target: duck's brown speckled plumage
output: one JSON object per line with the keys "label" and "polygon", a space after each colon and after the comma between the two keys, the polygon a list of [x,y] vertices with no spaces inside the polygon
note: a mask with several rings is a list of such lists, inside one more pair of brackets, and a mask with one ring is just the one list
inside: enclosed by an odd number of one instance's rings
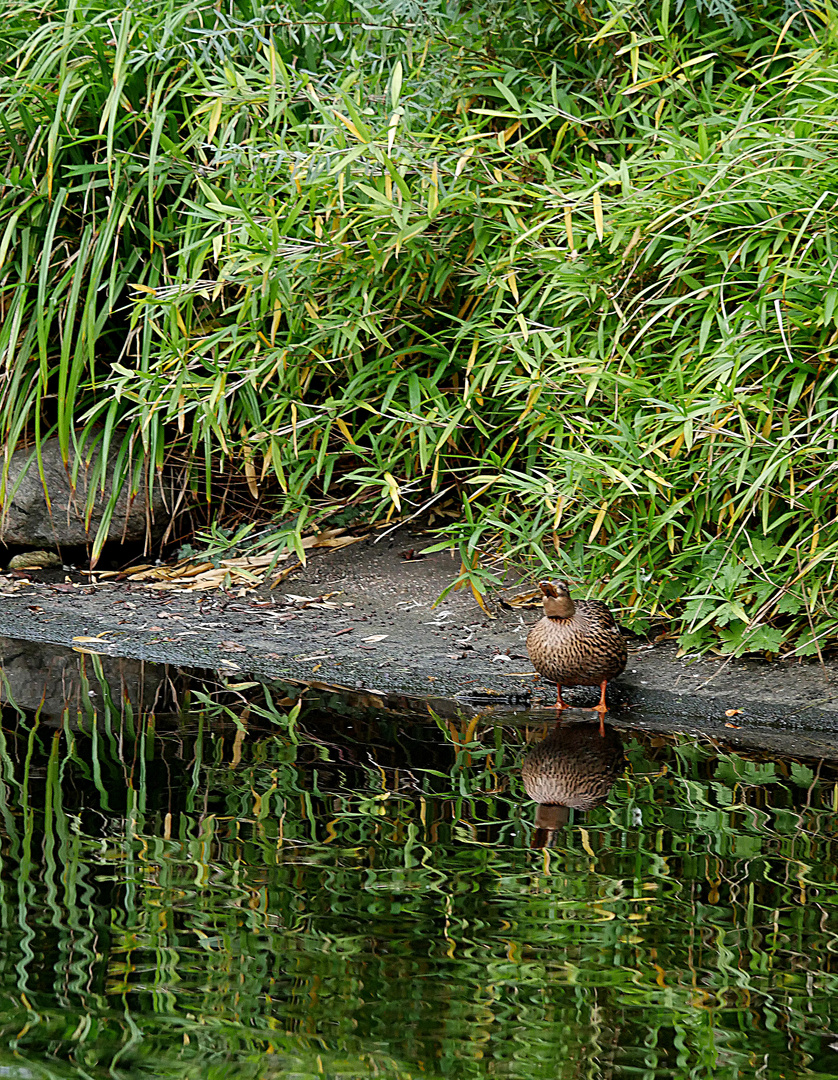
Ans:
{"label": "duck's brown speckled plumage", "polygon": [[622,741],[616,731],[609,727],[604,738],[600,737],[597,724],[580,724],[556,725],[551,732],[526,755],[522,764],[522,777],[527,794],[532,800],[541,804],[560,805],[583,810],[591,809],[603,803],[625,764]]}
{"label": "duck's brown speckled plumage", "polygon": [[558,684],[558,707],[566,707],[561,697],[561,686],[598,685],[602,686],[602,698],[598,710],[604,714],[605,683],[618,675],[625,669],[627,658],[626,642],[606,605],[596,600],[571,600],[566,583],[540,582],[545,615],[529,632],[526,644],[533,666],[545,678]]}
{"label": "duck's brown speckled plumage", "polygon": [[625,765],[622,741],[614,728],[608,728],[603,738],[596,724],[573,724],[554,727],[552,732],[529,752],[522,763],[522,777],[528,796],[539,804],[535,816],[535,829],[531,841],[533,847],[548,847],[557,829],[569,820],[569,808],[588,810],[604,803],[611,788],[622,772]]}

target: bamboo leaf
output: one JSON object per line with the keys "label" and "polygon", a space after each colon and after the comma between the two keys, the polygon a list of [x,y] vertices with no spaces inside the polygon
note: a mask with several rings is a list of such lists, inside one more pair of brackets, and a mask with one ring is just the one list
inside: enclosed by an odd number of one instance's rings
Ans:
{"label": "bamboo leaf", "polygon": [[601,242],[604,236],[604,222],[601,198],[599,191],[595,190],[592,195],[593,209],[593,214],[595,223],[596,235]]}
{"label": "bamboo leaf", "polygon": [[391,77],[390,86],[390,96],[391,108],[395,110],[399,103],[403,77],[403,72],[401,60],[398,60],[394,66]]}

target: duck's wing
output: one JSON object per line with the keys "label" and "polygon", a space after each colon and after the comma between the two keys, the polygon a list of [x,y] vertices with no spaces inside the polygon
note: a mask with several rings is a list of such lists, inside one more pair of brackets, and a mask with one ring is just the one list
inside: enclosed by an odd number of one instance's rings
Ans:
{"label": "duck's wing", "polygon": [[596,600],[581,600],[576,602],[576,607],[591,623],[595,623],[600,628],[606,630],[615,630],[619,633],[619,628],[611,612],[604,602]]}

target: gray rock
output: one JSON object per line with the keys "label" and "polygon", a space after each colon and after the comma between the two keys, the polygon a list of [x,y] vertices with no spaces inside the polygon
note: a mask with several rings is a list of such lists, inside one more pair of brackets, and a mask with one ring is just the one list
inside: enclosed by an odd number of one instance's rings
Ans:
{"label": "gray rock", "polygon": [[165,668],[135,660],[104,656],[98,656],[95,666],[90,657],[66,648],[37,642],[28,642],[0,636],[0,664],[3,674],[3,681],[0,687],[0,704],[12,704],[23,710],[40,713],[41,718],[59,722],[65,710],[69,709],[71,716],[83,716],[102,706],[103,696],[107,692],[118,710],[127,699],[135,710],[149,703],[162,704],[168,693],[169,681]]}
{"label": "gray rock", "polygon": [[8,570],[57,568],[62,566],[62,559],[55,552],[37,550],[14,556],[8,563]]}
{"label": "gray rock", "polygon": [[[50,439],[43,445],[42,458],[45,479],[50,502],[48,506],[33,449],[20,449],[13,454],[4,491],[0,495],[0,541],[6,544],[58,547],[89,544],[95,539],[110,493],[110,466],[105,495],[98,495],[89,523],[85,525],[85,509],[89,485],[93,480],[94,468],[81,464],[76,490],[72,490],[68,473],[62,460],[58,440]],[[109,540],[142,541],[146,535],[147,519],[147,498],[143,490],[130,502],[127,491],[123,491],[118,498],[109,527]],[[157,525],[165,524],[168,516],[158,485],[150,515]]]}

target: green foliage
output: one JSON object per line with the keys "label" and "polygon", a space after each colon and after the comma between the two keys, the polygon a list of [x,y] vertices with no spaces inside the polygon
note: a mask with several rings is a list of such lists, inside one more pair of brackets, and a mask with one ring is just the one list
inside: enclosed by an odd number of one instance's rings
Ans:
{"label": "green foliage", "polygon": [[52,10],[18,5],[5,21],[2,114],[8,152],[2,193],[3,431],[9,451],[23,435],[57,432],[63,451],[118,448],[117,479],[138,491],[171,456],[189,465],[192,486],[210,500],[217,471],[240,468],[253,494],[273,485],[286,526],[276,543],[298,545],[305,520],[355,501],[372,517],[411,513],[444,494],[463,510],[441,541],[460,549],[463,582],[481,594],[493,580],[480,561],[489,550],[594,583],[641,629],[652,618],[673,620],[685,648],[775,652],[790,640],[805,655],[838,634],[830,608],[836,589],[834,348],[838,319],[833,209],[838,188],[834,12],[727,3],[454,5],[324,0],[317,6],[153,2],[134,8],[77,0]]}

